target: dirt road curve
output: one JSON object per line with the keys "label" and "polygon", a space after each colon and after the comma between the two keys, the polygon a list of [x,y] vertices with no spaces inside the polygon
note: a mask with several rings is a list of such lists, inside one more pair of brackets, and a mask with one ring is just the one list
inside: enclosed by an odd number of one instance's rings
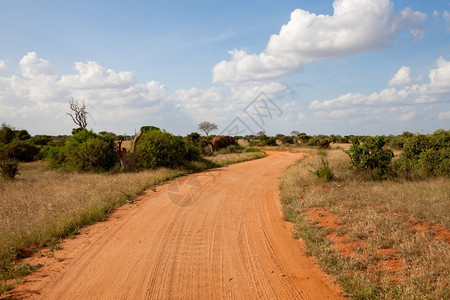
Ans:
{"label": "dirt road curve", "polygon": [[[135,204],[121,208],[109,220],[84,229],[79,237],[62,243],[63,250],[54,252],[56,258],[46,259],[48,265],[30,277],[9,296],[18,297],[35,297],[41,299],[254,299],[340,299],[339,290],[310,260],[303,252],[301,242],[292,239],[288,224],[281,219],[280,205],[278,196],[279,178],[285,168],[301,158],[301,154],[275,152],[263,159],[242,163],[218,170],[191,175],[191,188],[185,185],[177,189],[169,185],[158,187],[156,192],[149,191]],[[179,200],[179,195],[188,195],[187,200],[195,202],[183,207],[173,204]],[[183,177],[179,183],[185,182]]]}

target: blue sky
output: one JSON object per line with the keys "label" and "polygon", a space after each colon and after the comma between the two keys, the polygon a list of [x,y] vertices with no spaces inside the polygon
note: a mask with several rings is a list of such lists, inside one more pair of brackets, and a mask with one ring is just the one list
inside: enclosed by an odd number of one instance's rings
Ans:
{"label": "blue sky", "polygon": [[[88,128],[131,134],[144,125],[154,125],[176,134],[186,134],[196,130],[200,121],[216,122],[220,133],[236,120],[240,120],[238,132],[245,135],[265,129],[268,134],[289,133],[294,130],[311,134],[398,134],[406,130],[414,132],[432,132],[439,128],[450,129],[450,1],[341,0],[331,1],[182,1],[14,1],[0,2],[0,121],[36,134],[69,134],[74,125],[66,114],[70,97],[85,100],[93,117]],[[276,114],[263,113],[262,102],[279,109]],[[259,124],[249,111],[248,107],[260,108]]]}

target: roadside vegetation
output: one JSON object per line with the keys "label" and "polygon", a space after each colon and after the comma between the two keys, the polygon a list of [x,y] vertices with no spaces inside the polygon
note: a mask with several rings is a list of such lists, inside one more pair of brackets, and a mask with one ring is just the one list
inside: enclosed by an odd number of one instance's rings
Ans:
{"label": "roadside vegetation", "polygon": [[[21,263],[21,259],[39,251],[43,247],[57,248],[60,241],[65,238],[75,236],[83,226],[105,220],[118,207],[132,201],[146,190],[179,176],[212,168],[264,157],[265,153],[257,149],[251,149],[247,152],[243,147],[224,148],[215,153],[208,151],[209,137],[203,137],[195,133],[183,138],[171,134],[152,126],[146,126],[138,147],[137,172],[122,172],[116,152],[117,141],[125,139],[107,132],[97,133],[83,129],[76,129],[70,137],[48,137],[42,136],[32,137],[3,124],[0,131],[0,200],[0,294],[12,288],[14,281],[40,267]],[[16,149],[25,149],[22,153]]]}
{"label": "roadside vegetation", "polygon": [[[335,276],[336,280],[351,297],[359,299],[448,299],[450,295],[450,178],[449,160],[450,148],[450,131],[438,130],[433,135],[408,134],[388,139],[380,137],[353,140],[353,144],[345,149],[313,150],[306,148],[309,152],[306,158],[288,169],[283,176],[280,188],[284,219],[294,223],[294,236],[305,241],[309,254],[314,256],[325,271]],[[390,144],[393,140],[403,150],[393,157]]]}

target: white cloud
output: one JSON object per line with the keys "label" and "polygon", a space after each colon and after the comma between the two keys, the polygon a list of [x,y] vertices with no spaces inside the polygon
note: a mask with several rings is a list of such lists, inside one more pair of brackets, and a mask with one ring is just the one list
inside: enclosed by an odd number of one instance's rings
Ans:
{"label": "white cloud", "polygon": [[0,60],[0,72],[2,70],[6,70],[7,69],[6,62],[4,60]]}
{"label": "white cloud", "polygon": [[134,76],[131,72],[121,72],[117,73],[110,69],[105,69],[97,63],[92,61],[86,62],[88,63],[77,62],[74,67],[78,74],[74,75],[69,75],[61,77],[61,85],[70,88],[79,88],[84,89],[88,88],[93,89],[112,88],[116,89],[128,87],[136,83],[136,80]]}
{"label": "white cloud", "polygon": [[408,66],[404,66],[399,69],[399,70],[389,82],[388,85],[391,86],[409,86],[416,83],[420,80],[420,77],[413,77],[411,74],[411,70]]}
{"label": "white cloud", "polygon": [[54,72],[50,66],[49,61],[41,58],[37,58],[37,54],[34,52],[29,52],[20,60],[19,65],[22,75],[27,78],[32,78],[42,76],[54,75]]}
{"label": "white cloud", "polygon": [[233,85],[257,81],[272,80],[301,71],[308,64],[315,60],[339,58],[348,55],[383,48],[390,42],[403,30],[409,27],[413,38],[421,38],[423,34],[422,23],[426,18],[425,14],[405,8],[398,14],[394,14],[392,1],[386,0],[335,0],[333,4],[334,12],[333,16],[325,15],[318,15],[299,9],[293,11],[289,22],[281,28],[279,34],[272,35],[265,50],[259,54],[249,54],[243,50],[233,50],[229,52],[232,56],[231,60],[223,60],[213,68],[213,81]]}
{"label": "white cloud", "polygon": [[179,108],[173,102],[165,86],[158,82],[152,81],[145,83],[138,83],[131,72],[116,72],[111,69],[104,68],[95,62],[75,63],[76,74],[58,75],[52,70],[49,61],[38,57],[35,52],[30,52],[23,57],[19,63],[20,74],[9,77],[0,77],[0,118],[7,121],[13,119],[20,122],[19,126],[27,129],[31,132],[43,132],[47,134],[54,134],[69,133],[74,126],[71,120],[65,114],[69,97],[85,100],[95,121],[88,126],[100,126],[100,130],[115,130],[120,133],[129,132],[144,125],[151,125],[160,126],[169,130],[181,122],[192,123],[191,119]]}
{"label": "white cloud", "polygon": [[433,94],[441,94],[450,93],[450,61],[446,61],[444,58],[440,57],[437,61],[437,68],[430,70],[429,74],[430,82],[428,85],[423,86],[424,93]]}
{"label": "white cloud", "polygon": [[[448,102],[450,95],[450,62],[441,57],[436,60],[437,67],[430,70],[428,75],[429,83],[420,85],[417,84],[409,85],[418,80],[411,77],[409,67],[402,67],[389,84],[403,85],[405,87],[399,88],[390,87],[368,95],[357,93],[348,93],[333,99],[322,101],[315,100],[310,103],[309,108],[315,112],[316,116],[339,119],[345,117],[350,118],[364,118],[364,120],[373,119],[387,121],[391,118],[396,118],[399,122],[404,122],[412,120],[418,116],[415,107],[429,103],[444,102]],[[447,112],[439,114],[439,119],[443,120],[447,117]]]}
{"label": "white cloud", "polygon": [[450,120],[450,111],[445,111],[447,112],[441,112],[438,114],[438,118],[441,120]]}

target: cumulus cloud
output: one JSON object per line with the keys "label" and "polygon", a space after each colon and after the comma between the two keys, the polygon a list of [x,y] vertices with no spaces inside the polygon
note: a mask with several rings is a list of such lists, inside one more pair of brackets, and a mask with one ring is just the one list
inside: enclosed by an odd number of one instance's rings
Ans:
{"label": "cumulus cloud", "polygon": [[54,72],[50,66],[50,62],[42,58],[38,58],[36,52],[29,52],[20,60],[19,65],[22,75],[27,78],[34,78],[40,76],[45,76],[54,75]]}
{"label": "cumulus cloud", "polygon": [[399,33],[409,27],[413,38],[421,38],[423,34],[422,22],[426,19],[426,15],[407,8],[403,9],[399,14],[394,14],[392,1],[386,0],[335,0],[333,4],[334,15],[317,15],[301,9],[297,9],[291,13],[290,21],[282,27],[279,33],[272,35],[265,50],[259,54],[249,54],[245,51],[236,49],[229,52],[232,57],[229,61],[223,60],[213,68],[213,81],[233,85],[257,81],[272,80],[301,71],[308,64],[316,60],[337,58],[352,54],[380,49],[397,37]]}
{"label": "cumulus cloud", "polygon": [[[171,96],[164,85],[155,81],[144,83],[139,83],[131,72],[119,72],[103,67],[96,62],[90,61],[86,63],[78,62],[74,63],[75,74],[57,75],[52,69],[49,61],[38,57],[34,51],[23,56],[18,65],[21,74],[15,74],[10,77],[0,77],[0,118],[7,120],[14,118],[24,123],[19,125],[24,127],[30,124],[28,129],[32,132],[39,131],[38,125],[45,127],[45,133],[51,133],[60,134],[62,129],[69,133],[73,125],[70,119],[65,114],[69,97],[85,100],[90,108],[90,112],[102,130],[117,130],[121,133],[130,132],[143,125],[155,125],[170,129],[173,125],[183,121],[192,122],[190,118],[172,102]],[[53,128],[53,132],[49,132],[48,128]]]}
{"label": "cumulus cloud", "polygon": [[429,74],[430,82],[429,84],[423,87],[424,93],[435,94],[439,94],[450,93],[450,61],[446,61],[444,58],[440,57],[437,61],[437,68],[430,70]]}
{"label": "cumulus cloud", "polygon": [[69,75],[61,77],[61,85],[74,88],[87,88],[91,89],[112,88],[118,89],[130,86],[136,83],[136,80],[134,76],[131,72],[121,72],[117,73],[110,69],[105,69],[97,63],[92,61],[86,62],[88,63],[76,62],[74,69],[79,73],[75,75]]}
{"label": "cumulus cloud", "polygon": [[[417,84],[405,86],[407,84],[412,84],[409,67],[402,67],[388,84],[392,85],[393,81],[398,85],[404,86],[400,88],[390,87],[368,95],[357,93],[347,93],[336,98],[323,101],[314,100],[310,103],[309,108],[314,111],[316,115],[323,117],[334,118],[338,118],[346,116],[364,116],[385,114],[389,116],[396,117],[399,121],[404,122],[409,121],[417,117],[417,112],[414,107],[429,103],[444,102],[448,102],[450,94],[450,62],[441,57],[436,60],[437,67],[430,70],[428,75],[429,83],[419,85]],[[445,119],[446,112],[439,114],[439,119]]]}
{"label": "cumulus cloud", "polygon": [[400,69],[389,82],[388,85],[391,86],[409,86],[416,83],[420,80],[420,77],[413,77],[411,74],[411,70],[408,66],[404,66],[400,68]]}

